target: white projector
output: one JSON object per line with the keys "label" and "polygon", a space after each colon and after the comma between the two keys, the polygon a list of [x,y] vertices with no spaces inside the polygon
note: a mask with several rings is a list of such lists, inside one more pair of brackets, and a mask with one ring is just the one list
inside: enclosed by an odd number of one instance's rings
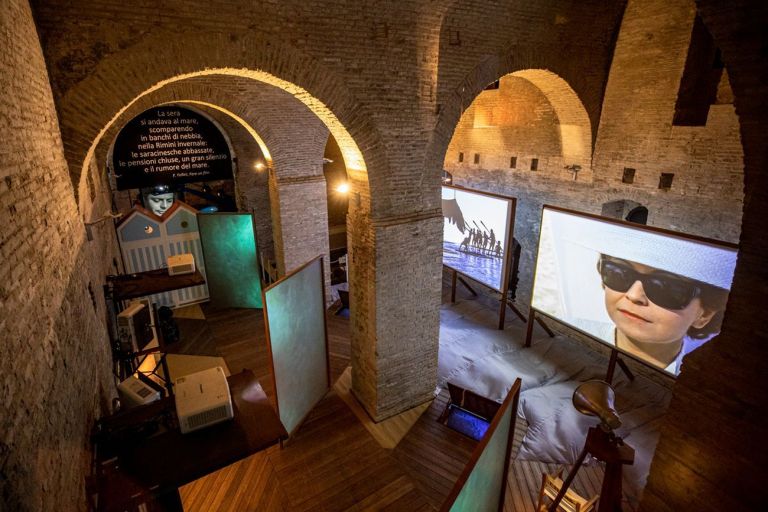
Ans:
{"label": "white projector", "polygon": [[170,276],[187,274],[191,274],[195,272],[195,263],[193,255],[189,253],[186,253],[168,257],[167,262],[168,273]]}
{"label": "white projector", "polygon": [[182,433],[188,433],[233,418],[233,409],[230,392],[224,371],[221,367],[215,367],[182,377],[175,381],[175,404],[180,427]]}
{"label": "white projector", "polygon": [[129,407],[137,406],[147,404],[155,401],[161,398],[160,392],[138,378],[131,376],[121,382],[118,386],[118,390],[121,400]]}

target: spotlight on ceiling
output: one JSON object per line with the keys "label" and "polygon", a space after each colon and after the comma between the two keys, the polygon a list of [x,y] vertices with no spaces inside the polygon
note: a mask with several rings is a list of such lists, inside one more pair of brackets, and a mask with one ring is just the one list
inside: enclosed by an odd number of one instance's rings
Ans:
{"label": "spotlight on ceiling", "polygon": [[349,192],[350,188],[348,183],[344,182],[341,182],[335,189],[336,191],[345,194]]}
{"label": "spotlight on ceiling", "polygon": [[265,163],[261,160],[257,160],[254,164],[254,168],[258,171],[264,170],[266,167]]}

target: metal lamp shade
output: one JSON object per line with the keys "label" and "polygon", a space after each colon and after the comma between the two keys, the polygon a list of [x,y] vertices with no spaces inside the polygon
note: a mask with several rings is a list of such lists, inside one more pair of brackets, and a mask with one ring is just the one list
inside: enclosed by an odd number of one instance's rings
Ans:
{"label": "metal lamp shade", "polygon": [[621,426],[621,422],[617,413],[614,407],[615,395],[614,391],[608,383],[600,380],[590,380],[578,386],[574,392],[572,399],[574,407],[581,413],[590,416],[596,416],[600,419],[602,428],[607,431],[615,429]]}

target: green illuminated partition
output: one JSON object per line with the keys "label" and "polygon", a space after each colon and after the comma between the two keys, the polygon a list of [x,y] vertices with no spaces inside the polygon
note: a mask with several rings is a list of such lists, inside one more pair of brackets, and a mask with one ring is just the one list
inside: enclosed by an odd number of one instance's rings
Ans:
{"label": "green illuminated partition", "polygon": [[252,214],[246,213],[198,213],[197,219],[206,267],[206,276],[211,302],[218,307],[262,308],[261,272],[259,264],[253,219]]}
{"label": "green illuminated partition", "polygon": [[521,381],[517,379],[511,389],[483,438],[475,449],[470,460],[441,508],[441,512],[499,512],[503,511],[505,486],[514,432]]}
{"label": "green illuminated partition", "polygon": [[287,431],[292,435],[310,411],[330,388],[330,376],[325,315],[323,257],[317,257],[264,290],[264,311],[267,334],[268,347],[272,364],[278,414]]}

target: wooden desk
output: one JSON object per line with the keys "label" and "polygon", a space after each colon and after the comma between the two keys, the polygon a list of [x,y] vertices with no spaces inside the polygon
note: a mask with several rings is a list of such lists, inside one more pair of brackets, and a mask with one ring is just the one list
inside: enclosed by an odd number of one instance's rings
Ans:
{"label": "wooden desk", "polygon": [[168,276],[168,269],[157,269],[138,273],[115,276],[107,276],[107,282],[111,292],[113,300],[118,301],[126,300],[159,293],[205,284],[205,280],[199,270],[191,274]]}
{"label": "wooden desk", "polygon": [[273,445],[287,438],[287,433],[259,383],[249,369],[228,378],[234,409],[234,419],[183,436],[178,429],[173,398],[168,398],[105,418],[98,422],[95,446],[96,454],[96,510],[108,512],[129,510],[141,503],[155,499],[180,505],[177,491],[179,487]]}

